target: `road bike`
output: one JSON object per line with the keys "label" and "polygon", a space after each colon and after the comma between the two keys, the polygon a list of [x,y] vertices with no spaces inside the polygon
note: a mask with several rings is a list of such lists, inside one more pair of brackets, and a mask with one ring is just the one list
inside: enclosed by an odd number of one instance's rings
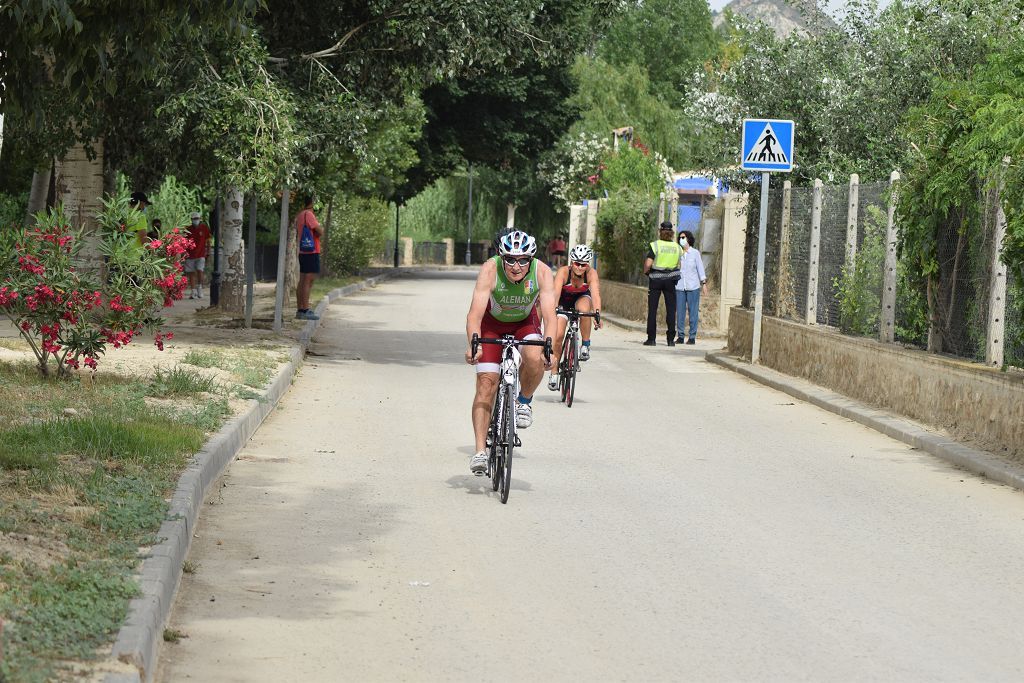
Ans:
{"label": "road bike", "polygon": [[472,338],[472,350],[474,357],[480,344],[498,344],[502,346],[498,388],[495,398],[486,443],[488,451],[488,474],[494,491],[499,491],[500,503],[507,503],[510,486],[513,449],[522,445],[517,434],[516,416],[517,398],[520,392],[519,374],[522,358],[519,346],[541,346],[546,359],[550,359],[552,351],[551,339],[539,340],[518,340],[512,335],[505,335],[500,338],[481,338],[475,333]]}
{"label": "road bike", "polygon": [[576,376],[580,369],[579,351],[580,343],[580,319],[584,317],[594,318],[596,325],[600,327],[600,312],[581,312],[574,309],[568,309],[558,308],[555,314],[567,316],[568,320],[562,342],[561,356],[558,362],[559,390],[562,402],[566,403],[567,407],[572,407],[574,397]]}

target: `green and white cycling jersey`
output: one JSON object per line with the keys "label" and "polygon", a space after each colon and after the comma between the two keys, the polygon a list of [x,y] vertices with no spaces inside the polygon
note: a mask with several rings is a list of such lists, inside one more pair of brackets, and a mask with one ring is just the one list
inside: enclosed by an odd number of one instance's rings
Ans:
{"label": "green and white cycling jersey", "polygon": [[540,293],[537,272],[538,262],[536,258],[532,260],[528,274],[520,281],[514,283],[506,277],[500,254],[494,257],[497,272],[495,288],[491,292],[488,309],[489,314],[498,321],[510,323],[523,321],[529,316],[536,303]]}

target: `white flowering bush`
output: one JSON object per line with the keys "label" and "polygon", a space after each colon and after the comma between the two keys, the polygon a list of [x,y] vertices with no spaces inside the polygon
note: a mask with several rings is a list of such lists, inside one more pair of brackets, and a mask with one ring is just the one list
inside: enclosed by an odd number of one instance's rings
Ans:
{"label": "white flowering bush", "polygon": [[550,185],[552,196],[559,200],[559,208],[563,209],[569,205],[576,204],[584,199],[598,197],[597,185],[602,169],[602,159],[610,150],[609,144],[597,135],[583,132],[577,136],[564,138],[557,146],[554,152],[541,167],[542,178]]}

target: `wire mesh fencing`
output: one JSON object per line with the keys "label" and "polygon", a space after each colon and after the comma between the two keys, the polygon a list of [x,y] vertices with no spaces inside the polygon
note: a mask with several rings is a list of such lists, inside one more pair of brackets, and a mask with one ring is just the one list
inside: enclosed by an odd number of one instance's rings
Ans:
{"label": "wire mesh fencing", "polygon": [[[995,250],[997,196],[988,190],[978,197],[978,208],[952,212],[941,226],[936,249],[937,272],[927,279],[916,264],[898,258],[896,265],[894,303],[887,321],[883,303],[886,252],[898,226],[889,226],[891,187],[890,182],[821,185],[821,212],[815,217],[813,187],[770,188],[762,302],[764,314],[835,327],[846,334],[879,338],[884,325],[888,325],[896,342],[985,363],[992,335],[989,308]],[[1005,339],[1001,342],[1004,365],[1024,367],[1024,282],[1011,273],[1005,300]],[[755,306],[757,246],[760,215],[760,185],[751,189],[746,236],[743,306]],[[982,228],[965,231],[964,220],[978,222]],[[817,299],[814,314],[809,313],[812,295]],[[817,241],[813,229],[817,217]]]}

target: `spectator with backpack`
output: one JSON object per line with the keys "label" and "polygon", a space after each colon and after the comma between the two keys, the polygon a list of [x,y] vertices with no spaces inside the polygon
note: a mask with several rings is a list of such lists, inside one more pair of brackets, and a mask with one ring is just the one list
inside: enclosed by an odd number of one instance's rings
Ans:
{"label": "spectator with backpack", "polygon": [[303,204],[304,208],[297,214],[294,224],[297,233],[299,269],[300,273],[297,289],[297,308],[296,319],[309,320],[316,320],[320,318],[309,307],[309,299],[313,280],[321,270],[320,257],[321,248],[320,243],[323,231],[313,212],[313,195],[305,195]]}

